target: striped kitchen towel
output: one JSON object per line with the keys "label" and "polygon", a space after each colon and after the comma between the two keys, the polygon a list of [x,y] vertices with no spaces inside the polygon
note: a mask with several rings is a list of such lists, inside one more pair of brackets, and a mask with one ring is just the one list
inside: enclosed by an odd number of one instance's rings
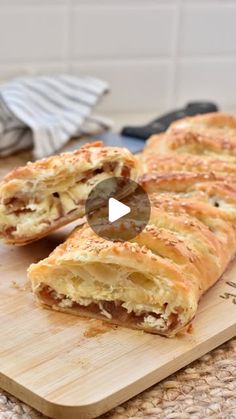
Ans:
{"label": "striped kitchen towel", "polygon": [[35,158],[40,158],[48,156],[58,151],[71,137],[83,134],[93,133],[102,129],[110,128],[112,121],[97,115],[91,115],[92,108],[96,105],[97,101],[108,91],[108,86],[106,82],[90,77],[77,77],[69,75],[21,77],[0,85],[0,156],[6,156],[26,148],[33,147],[33,153]]}

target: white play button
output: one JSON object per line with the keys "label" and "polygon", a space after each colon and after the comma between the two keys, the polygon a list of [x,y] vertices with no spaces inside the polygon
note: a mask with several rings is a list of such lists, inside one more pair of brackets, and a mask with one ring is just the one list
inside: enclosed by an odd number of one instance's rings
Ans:
{"label": "white play button", "polygon": [[131,211],[130,207],[117,200],[114,198],[109,198],[108,205],[108,219],[110,223],[114,222],[131,212]]}
{"label": "white play button", "polygon": [[151,208],[148,195],[142,187],[132,180],[123,176],[124,177],[112,177],[98,182],[91,190],[85,204],[87,222],[97,236],[105,240],[113,241],[132,241],[138,235],[139,235],[149,222]]}

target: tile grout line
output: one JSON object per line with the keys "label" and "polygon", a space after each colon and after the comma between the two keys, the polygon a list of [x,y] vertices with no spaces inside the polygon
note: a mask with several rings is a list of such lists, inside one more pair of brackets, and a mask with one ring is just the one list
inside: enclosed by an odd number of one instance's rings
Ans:
{"label": "tile grout line", "polygon": [[[81,57],[82,61],[78,58],[71,58],[71,63],[77,64],[86,65],[115,64],[126,64],[130,65],[139,63],[142,57],[135,57],[131,58],[121,57],[117,58],[113,57],[103,57],[98,59],[96,58],[89,59],[86,57]],[[195,64],[198,63],[202,64],[207,63],[234,63],[236,62],[236,56],[223,55],[207,56],[183,56],[183,55],[178,58],[178,62],[183,63],[191,63]],[[172,64],[174,61],[173,56],[167,57],[146,57],[142,59],[144,65],[153,64]],[[52,59],[41,60],[43,59],[30,59],[25,61],[26,65],[47,65],[58,64],[62,63],[60,57],[56,57]],[[13,68],[17,65],[25,66],[25,64],[19,59],[15,61],[9,60],[5,62],[1,62],[1,69]],[[68,58],[69,60],[69,54],[67,54]]]}

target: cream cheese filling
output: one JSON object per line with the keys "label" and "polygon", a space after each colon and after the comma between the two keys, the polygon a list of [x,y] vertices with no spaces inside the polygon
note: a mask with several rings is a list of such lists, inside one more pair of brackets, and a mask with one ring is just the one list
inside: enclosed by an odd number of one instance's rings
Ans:
{"label": "cream cheese filling", "polygon": [[56,221],[66,216],[74,211],[79,212],[78,217],[82,217],[84,214],[84,210],[85,200],[95,184],[110,177],[109,173],[102,172],[87,180],[87,182],[80,182],[70,187],[65,191],[61,192],[54,192],[47,196],[42,192],[41,200],[37,199],[37,204],[34,196],[31,197],[26,205],[21,208],[16,208],[14,212],[14,207],[8,207],[7,204],[3,205],[0,204],[0,229],[3,230],[5,225],[7,228],[11,227],[14,229],[11,234],[13,237],[30,236],[34,234],[38,234]]}
{"label": "cream cheese filling", "polygon": [[[64,268],[57,268],[47,276],[45,272],[32,280],[33,291],[38,294],[43,287],[47,286],[56,292],[57,295],[63,296],[64,301],[59,304],[71,306],[69,301],[86,306],[92,303],[99,303],[103,301],[122,301],[122,307],[126,309],[128,313],[134,312],[135,314],[139,315],[145,312],[150,314],[152,312],[158,315],[166,322],[171,314],[177,313],[180,321],[184,324],[192,318],[196,311],[197,307],[197,303],[196,298],[193,292],[189,291],[187,296],[182,293],[171,281],[166,278],[140,273],[126,267],[110,264],[92,263],[88,263],[81,266],[76,265],[74,269],[68,266]],[[154,320],[149,317],[146,321],[151,324]]]}

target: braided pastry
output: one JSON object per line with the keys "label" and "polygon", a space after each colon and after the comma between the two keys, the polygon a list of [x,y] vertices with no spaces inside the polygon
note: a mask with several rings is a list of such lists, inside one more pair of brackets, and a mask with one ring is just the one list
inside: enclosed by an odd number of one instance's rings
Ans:
{"label": "braided pastry", "polygon": [[226,176],[234,181],[236,180],[236,118],[222,113],[213,113],[194,117],[187,117],[172,124],[166,133],[152,136],[148,141],[143,153],[141,157],[142,161],[142,173],[159,172],[200,172],[207,173],[212,172],[221,176]]}
{"label": "braided pastry", "polygon": [[[38,298],[45,306],[58,310],[85,316],[90,316],[103,319],[113,323],[167,336],[172,336],[187,326],[195,315],[200,297],[219,278],[234,255],[236,244],[235,229],[230,221],[235,220],[236,189],[232,187],[229,198],[224,192],[230,186],[223,183],[199,182],[195,191],[191,193],[192,187],[190,178],[177,193],[171,189],[171,178],[160,180],[159,190],[162,192],[150,194],[151,206],[151,214],[149,224],[131,241],[125,241],[125,233],[130,223],[120,221],[115,228],[119,230],[121,241],[111,242],[97,236],[87,224],[76,229],[69,238],[46,259],[30,267],[29,274],[33,289]],[[142,197],[135,196],[126,199],[125,204],[132,207],[131,217],[136,218],[136,211],[142,211]],[[102,234],[108,226],[101,210],[96,214]],[[217,195],[221,208],[214,204]],[[165,181],[168,187],[168,191],[163,191]]]}
{"label": "braided pastry", "polygon": [[[236,148],[235,119],[222,114],[211,115],[189,118],[172,125],[166,134],[152,137],[149,141],[142,157],[143,167],[139,182],[148,193],[151,204],[151,213],[149,223],[133,240],[126,241],[125,232],[130,224],[121,220],[114,228],[119,230],[121,240],[112,242],[97,236],[87,224],[76,229],[69,238],[46,259],[29,267],[29,273],[34,293],[45,306],[58,310],[85,316],[101,318],[113,323],[167,336],[173,336],[178,332],[187,328],[196,313],[199,299],[220,277],[235,254],[236,246],[236,185],[232,182],[235,176]],[[143,206],[142,197],[137,195],[126,198],[125,204],[131,207],[130,223],[134,222],[137,211],[142,212]],[[102,209],[95,214],[101,232],[108,228]],[[199,162],[199,165],[191,166],[192,161]],[[186,162],[182,167],[180,156]]]}

